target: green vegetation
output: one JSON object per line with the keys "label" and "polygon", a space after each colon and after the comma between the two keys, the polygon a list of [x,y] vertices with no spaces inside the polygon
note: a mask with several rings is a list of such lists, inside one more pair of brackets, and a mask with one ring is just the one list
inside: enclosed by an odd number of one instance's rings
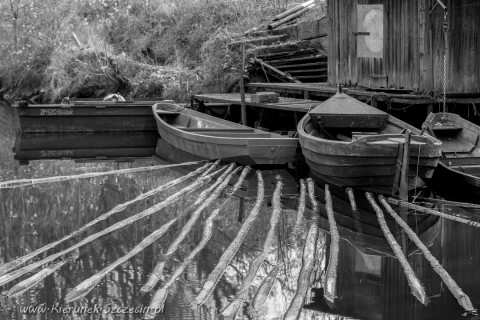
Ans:
{"label": "green vegetation", "polygon": [[[239,63],[238,52],[233,52],[226,48],[232,37],[266,21],[272,16],[296,4],[291,0],[99,0],[68,1],[64,0],[29,1],[24,0],[0,0],[0,55],[0,91],[10,100],[33,97],[43,102],[61,100],[64,96],[79,97],[102,97],[106,94],[118,91],[126,95],[130,93],[135,97],[160,96],[178,100],[185,99],[189,93],[198,92],[208,87],[216,91],[224,90],[229,81],[236,75]],[[318,17],[318,10],[313,10],[305,19]]]}

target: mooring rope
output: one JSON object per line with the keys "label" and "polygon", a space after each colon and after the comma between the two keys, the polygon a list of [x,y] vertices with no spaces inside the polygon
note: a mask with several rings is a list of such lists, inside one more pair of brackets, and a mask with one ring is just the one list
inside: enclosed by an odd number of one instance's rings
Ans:
{"label": "mooring rope", "polygon": [[77,175],[59,176],[31,179],[22,179],[6,181],[0,182],[0,189],[13,188],[34,185],[38,184],[55,182],[71,180],[76,179],[89,178],[109,175],[130,173],[137,172],[154,170],[170,168],[176,167],[196,165],[198,164],[205,163],[205,161],[198,161],[194,162],[189,162],[177,164],[163,165],[152,166],[146,167],[130,168],[126,169],[114,170],[103,172],[94,172],[79,174]]}

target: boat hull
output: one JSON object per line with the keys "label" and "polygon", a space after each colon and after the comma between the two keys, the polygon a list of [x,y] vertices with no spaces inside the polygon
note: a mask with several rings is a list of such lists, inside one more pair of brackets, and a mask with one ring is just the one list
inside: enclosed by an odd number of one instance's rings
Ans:
{"label": "boat hull", "polygon": [[[309,134],[314,129],[307,114],[298,124],[299,141],[302,148],[302,152],[311,171],[313,178],[318,181],[323,181],[344,187],[351,187],[362,190],[371,191],[383,194],[391,194],[398,169],[399,156],[402,151],[402,140],[403,135],[390,133],[361,138],[355,141],[349,142],[326,139]],[[440,158],[440,143],[433,142],[428,138],[412,136],[412,143],[410,147],[410,154],[408,175],[409,175],[409,188],[412,189],[422,184],[421,178],[431,178]],[[414,134],[418,130],[405,124]],[[396,125],[402,125],[399,120],[395,119]]]}
{"label": "boat hull", "polygon": [[46,133],[65,132],[69,133],[94,132],[156,131],[156,124],[152,116],[151,106],[155,102],[134,102],[130,103],[122,102],[111,102],[93,101],[86,103],[80,103],[77,105],[24,105],[16,106],[16,110],[19,116],[19,121],[20,131],[24,133]]}
{"label": "boat hull", "polygon": [[[183,126],[183,128],[179,128],[179,126],[170,124],[167,119],[170,115],[163,116],[157,113],[154,108],[154,113],[159,133],[162,139],[174,147],[193,155],[207,159],[219,159],[230,162],[235,162],[248,165],[269,164],[283,164],[294,161],[298,143],[297,139],[277,135],[243,126],[207,115],[190,109],[183,109],[180,116],[184,117],[182,121],[199,125],[205,125],[203,128]],[[208,129],[209,124],[204,122],[216,124],[224,128],[225,131],[212,132],[190,132],[184,130],[188,129]],[[212,128],[212,131],[224,129],[220,128]],[[215,136],[209,134],[216,134]]]}

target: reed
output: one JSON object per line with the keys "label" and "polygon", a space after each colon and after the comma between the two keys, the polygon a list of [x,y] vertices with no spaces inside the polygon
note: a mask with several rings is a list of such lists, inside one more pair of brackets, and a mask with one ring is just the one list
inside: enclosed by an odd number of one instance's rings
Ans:
{"label": "reed", "polygon": [[[297,289],[293,298],[284,316],[284,319],[297,319],[301,311],[310,283],[311,275],[315,265],[316,248],[319,232],[318,226],[315,221],[311,224],[306,237],[303,250],[302,265],[297,280]],[[314,212],[318,214],[318,204],[315,198],[315,183],[311,178],[307,178],[307,182],[308,196]]]}
{"label": "reed", "polygon": [[440,277],[457,300],[462,307],[468,312],[472,312],[476,311],[472,304],[470,298],[462,290],[455,281],[448,273],[434,256],[430,252],[428,249],[418,237],[404,221],[400,217],[391,207],[388,202],[383,196],[379,196],[380,201],[387,211],[395,220],[405,232],[407,235],[415,244],[421,251],[430,264],[434,270]]}
{"label": "reed", "polygon": [[326,273],[324,289],[324,297],[330,304],[332,307],[334,305],[336,293],[337,271],[339,256],[339,242],[340,240],[338,231],[334,216],[331,194],[330,193],[329,185],[325,185],[325,190],[326,208],[329,224],[331,239],[329,261]]}
{"label": "reed", "polygon": [[253,298],[252,303],[253,308],[257,310],[261,308],[265,303],[272,289],[276,279],[279,271],[283,265],[282,263],[278,263],[270,272],[268,275],[260,285]]}
{"label": "reed", "polygon": [[306,185],[305,180],[301,179],[300,182],[300,189],[299,204],[297,209],[296,218],[295,224],[293,229],[292,234],[293,237],[297,237],[299,235],[300,231],[301,224],[303,220],[305,210],[306,206]]}
{"label": "reed", "polygon": [[407,208],[408,209],[419,211],[427,214],[431,214],[446,219],[469,225],[475,227],[480,227],[480,223],[478,222],[469,220],[462,217],[459,217],[453,214],[446,214],[439,211],[433,209],[427,208],[414,204],[392,198],[388,198],[388,202],[392,204]]}
{"label": "reed", "polygon": [[389,229],[387,225],[382,211],[376,202],[371,193],[367,192],[366,195],[369,202],[376,213],[380,226],[384,234],[394,253],[401,265],[403,269],[409,285],[412,290],[412,294],[424,305],[428,304],[428,298],[425,293],[425,291],[420,281],[415,274],[407,259],[403,253],[402,249]]}
{"label": "reed", "polygon": [[357,207],[355,198],[354,193],[352,188],[347,188],[346,191],[349,198],[349,199],[351,206],[353,212],[357,212]]}
{"label": "reed", "polygon": [[[273,208],[270,220],[270,227],[265,240],[262,251],[252,262],[249,267],[249,270],[235,299],[230,302],[225,309],[221,311],[221,315],[225,317],[234,317],[238,312],[240,307],[241,307],[247,296],[248,291],[259,269],[263,263],[268,257],[269,253],[271,252],[276,235],[275,230],[279,221],[281,210],[281,192],[283,184],[279,176],[277,176],[276,187],[272,199],[272,206]],[[272,264],[277,265],[276,260]]]}
{"label": "reed", "polygon": [[[218,208],[214,210],[206,220],[201,240],[197,247],[196,246],[178,268],[174,271],[172,275],[159,290],[156,291],[150,305],[152,311],[159,308],[163,308],[164,303],[168,293],[168,289],[178,278],[184,271],[187,266],[194,258],[205,246],[212,236],[214,221],[217,217],[221,208],[228,203],[230,197],[236,192],[243,182],[251,167],[245,167],[235,185],[233,186],[232,191],[229,195]],[[145,319],[153,319],[156,315],[152,312],[145,315]]]}
{"label": "reed", "polygon": [[89,228],[113,215],[114,214],[122,211],[129,205],[144,199],[178,184],[186,180],[195,176],[203,171],[211,169],[215,167],[211,164],[207,164],[186,175],[158,187],[140,195],[133,199],[124,203],[116,205],[115,207],[91,221],[77,230],[56,241],[35,250],[28,254],[18,258],[13,261],[6,263],[0,267],[0,276],[14,269],[20,265],[46,251],[52,249],[61,243],[80,234]]}
{"label": "reed", "polygon": [[283,318],[284,319],[298,319],[300,313],[304,303],[305,297],[310,286],[310,282],[311,274],[315,264],[316,248],[319,232],[316,223],[312,223],[308,231],[303,252],[302,264],[297,281],[297,289],[293,298]]}
{"label": "reed", "polygon": [[193,206],[197,206],[198,205],[206,199],[213,191],[219,185],[220,185],[230,172],[234,169],[235,165],[236,164],[232,163],[226,169],[217,179],[213,184],[204,190],[198,195],[197,199],[194,203]]}
{"label": "reed", "polygon": [[7,296],[11,297],[15,297],[20,295],[32,288],[42,281],[48,276],[55,272],[68,262],[68,260],[63,260],[58,262],[43,269],[39,272],[32,276],[20,282],[13,287],[8,291]]}
{"label": "reed", "polygon": [[[216,181],[212,186],[217,187],[206,200],[202,199],[202,203],[192,214],[190,218],[184,226],[178,236],[169,247],[165,255],[161,255],[160,260],[155,266],[146,283],[141,287],[140,291],[144,293],[151,291],[162,277],[164,267],[166,263],[167,257],[177,250],[178,246],[185,238],[191,230],[203,210],[209,206],[215,199],[219,197],[221,193],[227,186],[233,176],[240,168],[238,168],[232,172],[235,166],[233,163]],[[198,205],[196,201],[193,205],[194,206]],[[211,187],[206,189],[212,191]]]}
{"label": "reed", "polygon": [[192,192],[209,182],[217,173],[217,171],[198,179],[192,184],[184,188],[157,204],[133,216],[118,222],[107,228],[101,231],[91,235],[74,245],[66,249],[24,267],[7,274],[0,276],[0,286],[4,285],[24,275],[25,274],[34,270],[40,266],[50,262],[87,244],[105,235],[129,225],[134,222],[153,214],[181,198],[184,194]]}
{"label": "reed", "polygon": [[124,169],[118,170],[113,170],[105,172],[95,172],[87,173],[76,175],[60,176],[40,178],[34,179],[22,179],[6,181],[0,182],[0,189],[9,188],[14,188],[18,187],[35,185],[39,184],[56,182],[63,181],[96,177],[110,175],[123,174],[130,173],[163,169],[171,168],[175,167],[196,165],[206,162],[204,161],[198,161],[196,162],[189,162],[177,164],[161,165],[145,167],[131,168]]}
{"label": "reed", "polygon": [[256,219],[260,211],[260,208],[264,199],[264,183],[262,175],[260,171],[257,171],[258,186],[257,197],[255,204],[249,215],[241,227],[235,238],[222,255],[213,271],[209,275],[201,290],[192,302],[190,306],[193,309],[200,307],[211,294],[223,274],[229,263],[239,248],[253,223]]}
{"label": "reed", "polygon": [[138,244],[131,250],[125,255],[121,257],[111,264],[93,276],[85,280],[78,285],[69,292],[65,298],[65,300],[67,303],[79,300],[87,295],[100,281],[103,278],[110,272],[120,265],[127,261],[143,250],[161,237],[167,232],[170,227],[178,218],[173,218],[168,222],[163,225],[158,229],[146,237]]}

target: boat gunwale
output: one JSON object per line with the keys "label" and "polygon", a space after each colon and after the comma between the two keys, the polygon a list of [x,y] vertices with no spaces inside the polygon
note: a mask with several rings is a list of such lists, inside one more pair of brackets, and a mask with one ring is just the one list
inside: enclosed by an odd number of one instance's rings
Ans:
{"label": "boat gunwale", "polygon": [[[153,113],[156,120],[161,122],[165,129],[175,132],[174,135],[189,140],[200,141],[196,138],[200,137],[202,142],[212,142],[218,144],[235,144],[231,142],[237,142],[236,145],[248,145],[248,141],[261,142],[263,141],[272,143],[273,142],[289,142],[283,145],[297,146],[298,142],[298,138],[284,137],[278,134],[260,130],[228,121],[229,123],[234,124],[233,128],[238,128],[253,129],[256,134],[269,134],[273,137],[257,137],[259,138],[251,137],[246,138],[244,137],[220,137],[194,132],[185,131],[170,124],[160,117],[156,110],[157,106],[161,103],[157,103],[152,106]],[[185,109],[180,112],[184,115],[191,117],[195,117],[196,115],[189,112],[185,113],[184,110],[192,111],[199,114],[203,119],[210,121],[214,119],[208,119],[210,116],[194,110],[189,109]],[[222,123],[227,121],[219,118],[214,118],[217,119]],[[172,103],[165,103],[169,105],[177,105]]]}

